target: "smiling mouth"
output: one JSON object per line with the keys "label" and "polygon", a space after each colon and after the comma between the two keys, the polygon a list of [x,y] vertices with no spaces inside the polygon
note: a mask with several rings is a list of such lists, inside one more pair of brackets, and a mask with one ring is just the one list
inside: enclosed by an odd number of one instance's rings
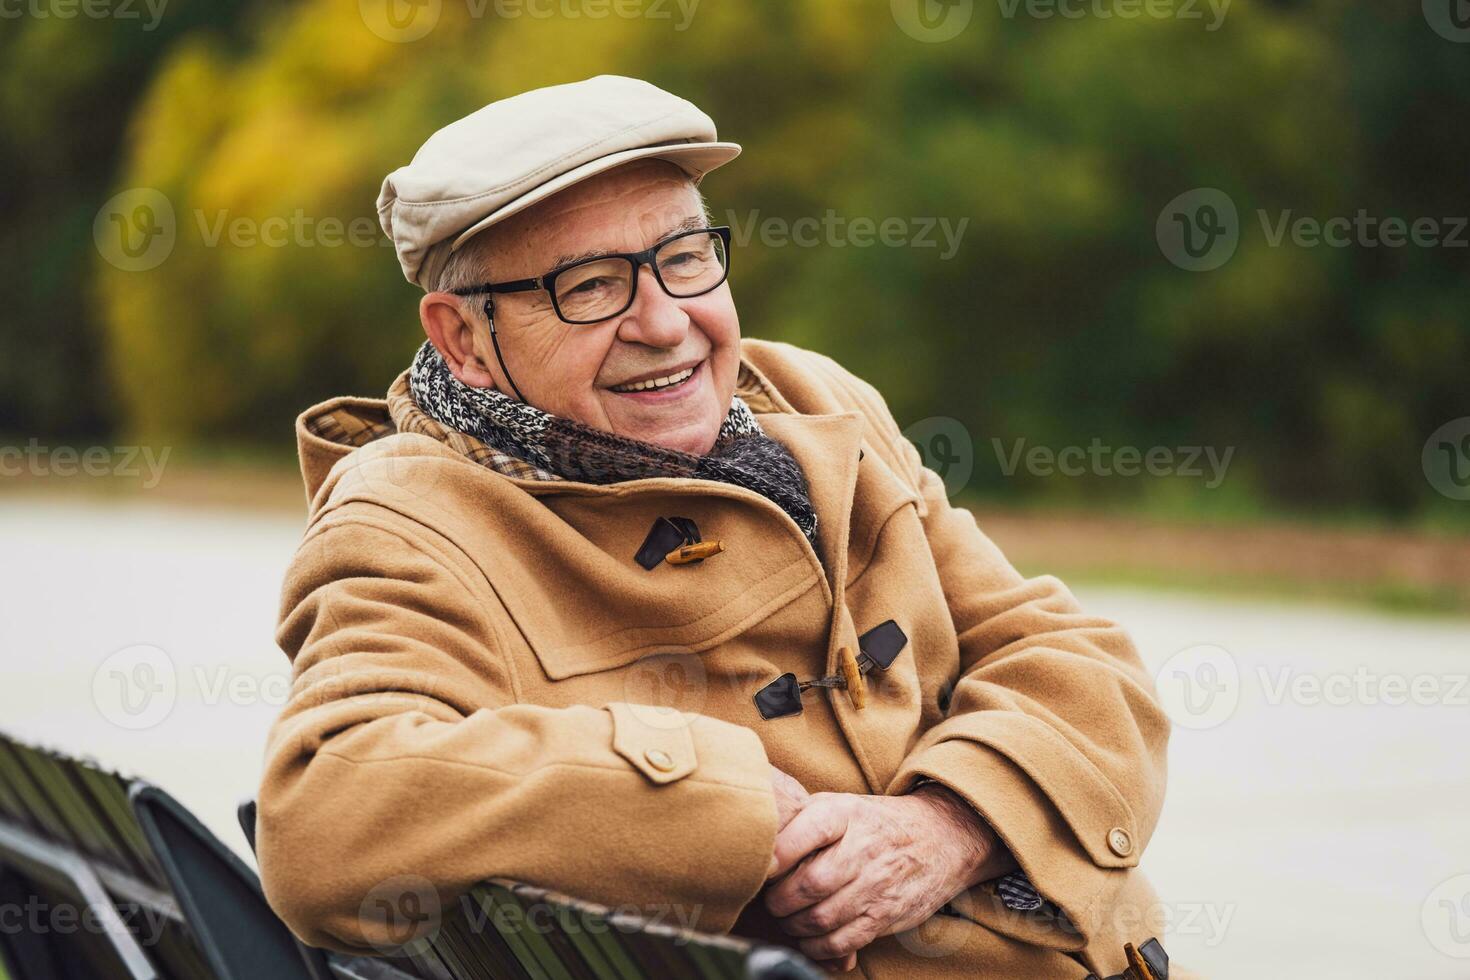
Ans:
{"label": "smiling mouth", "polygon": [[609,390],[620,393],[631,393],[647,391],[658,391],[676,388],[685,383],[694,375],[698,365],[668,375],[653,379],[622,385],[612,386]]}

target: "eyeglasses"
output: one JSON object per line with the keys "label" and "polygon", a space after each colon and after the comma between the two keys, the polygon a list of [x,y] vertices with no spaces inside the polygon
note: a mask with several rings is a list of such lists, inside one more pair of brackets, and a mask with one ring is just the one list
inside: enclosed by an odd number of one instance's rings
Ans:
{"label": "eyeglasses", "polygon": [[605,254],[564,265],[535,278],[497,283],[488,283],[451,290],[457,296],[546,290],[551,297],[554,311],[562,321],[577,325],[597,323],[625,312],[634,302],[641,265],[648,264],[663,291],[673,298],[691,298],[711,292],[728,278],[730,227],[719,226],[675,234],[640,252]]}

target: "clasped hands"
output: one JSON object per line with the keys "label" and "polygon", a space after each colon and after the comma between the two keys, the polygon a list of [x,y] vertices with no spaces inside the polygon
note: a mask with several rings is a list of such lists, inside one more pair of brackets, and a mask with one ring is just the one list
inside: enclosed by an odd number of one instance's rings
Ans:
{"label": "clasped hands", "polygon": [[831,970],[848,971],[856,965],[856,952],[876,938],[918,926],[964,889],[1016,869],[1015,860],[988,825],[963,799],[938,783],[928,783],[903,796],[877,796],[843,793],[809,793],[797,779],[773,766],[770,774],[778,812],[778,829],[764,895],[765,906],[806,956]]}

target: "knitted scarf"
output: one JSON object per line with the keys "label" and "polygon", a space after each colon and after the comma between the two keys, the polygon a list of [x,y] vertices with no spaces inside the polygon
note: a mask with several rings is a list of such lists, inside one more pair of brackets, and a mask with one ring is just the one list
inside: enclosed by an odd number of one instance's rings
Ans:
{"label": "knitted scarf", "polygon": [[817,521],[802,468],[784,445],[765,435],[750,408],[736,395],[709,453],[696,455],[609,433],[548,413],[495,390],[468,386],[454,377],[437,349],[426,341],[414,358],[409,379],[412,398],[425,413],[444,425],[473,436],[493,448],[569,480],[603,484],[650,477],[687,477],[713,480],[739,486],[766,497],[787,513],[816,548]]}

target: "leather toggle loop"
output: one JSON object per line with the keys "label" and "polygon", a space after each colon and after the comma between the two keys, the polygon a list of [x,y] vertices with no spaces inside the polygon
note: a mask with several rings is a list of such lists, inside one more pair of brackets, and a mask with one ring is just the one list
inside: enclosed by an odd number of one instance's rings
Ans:
{"label": "leather toggle loop", "polygon": [[652,570],[665,561],[671,564],[687,564],[700,561],[725,549],[720,541],[708,542],[703,549],[687,550],[692,546],[697,546],[702,543],[699,528],[692,519],[675,516],[667,517],[661,516],[656,518],[647,536],[635,555],[634,560],[646,570]]}

